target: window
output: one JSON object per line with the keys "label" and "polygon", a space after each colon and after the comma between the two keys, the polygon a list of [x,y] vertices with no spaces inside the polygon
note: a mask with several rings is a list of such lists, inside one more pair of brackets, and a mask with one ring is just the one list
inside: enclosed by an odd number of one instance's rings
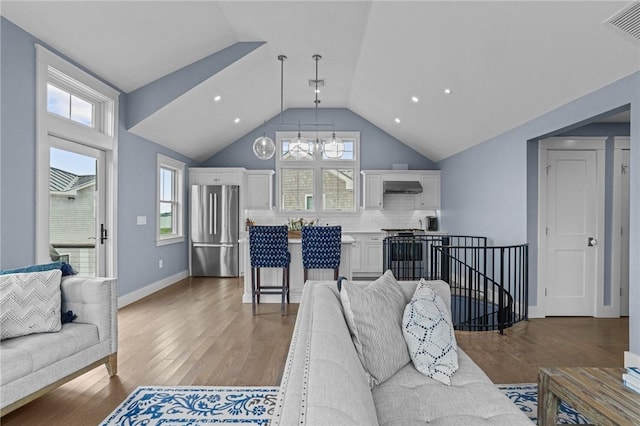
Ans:
{"label": "window", "polygon": [[277,155],[276,166],[278,173],[280,210],[285,212],[304,211],[316,213],[347,212],[356,212],[356,178],[359,174],[359,160],[358,156],[359,132],[347,132],[335,133],[342,140],[341,144],[335,145],[325,144],[324,150],[316,151],[316,140],[328,139],[332,133],[302,133],[303,143],[292,144],[292,139],[297,136],[297,132],[276,132]]}
{"label": "window", "polygon": [[184,163],[158,153],[158,187],[157,220],[157,245],[165,245],[184,241],[183,230],[183,220],[182,216],[183,206],[183,183]]}
{"label": "window", "polygon": [[47,84],[47,111],[60,116],[89,127],[94,127],[94,120],[93,116],[94,108],[93,104],[53,85],[50,83]]}

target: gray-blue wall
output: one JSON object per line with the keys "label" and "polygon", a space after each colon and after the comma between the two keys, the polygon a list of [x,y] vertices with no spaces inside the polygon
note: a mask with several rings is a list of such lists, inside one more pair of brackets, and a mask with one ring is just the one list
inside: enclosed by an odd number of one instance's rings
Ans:
{"label": "gray-blue wall", "polygon": [[[36,59],[34,43],[44,44],[6,19],[0,18],[1,54],[0,74],[1,78],[0,187],[0,270],[35,263],[35,195],[36,107],[35,103]],[[188,270],[188,254],[186,243],[155,247],[156,205],[156,156],[158,152],[185,162],[187,167],[199,164],[165,148],[125,131],[122,118],[126,112],[126,96],[122,95],[120,101],[119,155],[118,164],[118,269],[119,295],[124,295],[167,277]],[[149,223],[145,226],[136,226],[137,215],[146,215]],[[158,269],[158,259],[163,259],[164,269]],[[187,208],[185,204],[184,214],[186,231]]]}
{"label": "gray-blue wall", "polygon": [[[410,169],[437,169],[433,162],[357,114],[346,108],[320,108],[318,112],[318,123],[333,124],[336,131],[359,131],[361,156],[360,165],[361,170],[391,169],[393,163],[407,163]],[[282,122],[290,124],[315,122],[315,108],[297,108],[284,111],[283,118],[279,115],[269,120],[265,126],[261,126],[245,135],[221,151],[204,162],[204,166],[217,167],[244,167],[248,169],[270,169],[275,170],[275,156],[268,160],[260,160],[253,154],[252,147],[254,140],[265,133],[275,141],[275,131],[296,131],[298,127],[284,126],[277,126]],[[316,128],[308,126],[303,126],[301,131],[310,131]],[[331,127],[318,127],[322,131],[331,131]]]}
{"label": "gray-blue wall", "polygon": [[[559,130],[566,132],[576,127],[576,123],[585,123],[593,117],[628,106],[631,112],[630,138],[631,142],[631,181],[630,278],[630,351],[640,356],[640,83],[640,71],[584,96],[492,139],[439,162],[442,173],[442,220],[445,228],[455,233],[487,235],[492,238],[494,244],[530,243],[530,305],[537,305],[537,224],[537,147],[533,141],[539,138],[558,134]],[[593,129],[586,130],[593,133]]]}

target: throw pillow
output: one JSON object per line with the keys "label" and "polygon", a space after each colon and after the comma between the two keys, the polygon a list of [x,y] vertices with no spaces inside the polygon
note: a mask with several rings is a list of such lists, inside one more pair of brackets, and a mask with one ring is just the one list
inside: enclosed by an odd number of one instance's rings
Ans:
{"label": "throw pillow", "polygon": [[403,313],[406,302],[401,289],[390,270],[381,277],[364,288],[348,281],[343,281],[340,296],[346,321],[350,331],[354,345],[363,366],[369,377],[369,386],[373,387],[392,377],[396,372],[410,361],[408,350],[402,332],[401,326]]}
{"label": "throw pillow", "polygon": [[0,340],[36,333],[61,331],[61,292],[60,288],[61,276],[60,268],[48,271],[12,274],[0,276],[0,325],[1,331]]}
{"label": "throw pillow", "polygon": [[57,261],[45,264],[41,264],[24,267],[7,270],[0,271],[0,275],[23,273],[39,272],[52,270],[57,269],[62,269],[62,262]]}
{"label": "throw pillow", "polygon": [[402,329],[408,348],[410,356],[417,370],[425,375],[450,386],[452,377],[458,368],[457,344],[449,311],[444,301],[436,291],[423,280],[421,280],[410,302],[405,309],[402,324]]}

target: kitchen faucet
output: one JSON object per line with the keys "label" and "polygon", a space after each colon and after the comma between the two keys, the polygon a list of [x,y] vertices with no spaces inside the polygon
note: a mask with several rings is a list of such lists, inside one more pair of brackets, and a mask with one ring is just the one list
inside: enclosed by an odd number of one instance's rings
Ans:
{"label": "kitchen faucet", "polygon": [[423,229],[423,223],[421,219],[417,220],[419,221],[419,225],[420,229]]}

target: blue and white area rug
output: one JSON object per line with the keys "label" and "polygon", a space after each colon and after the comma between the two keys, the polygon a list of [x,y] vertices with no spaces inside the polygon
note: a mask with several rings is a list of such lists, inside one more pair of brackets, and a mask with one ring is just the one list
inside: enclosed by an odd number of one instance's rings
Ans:
{"label": "blue and white area rug", "polygon": [[[278,387],[210,387],[184,386],[168,387],[139,387],[102,422],[100,426],[195,426],[219,423],[238,423],[267,426],[276,406]],[[537,424],[537,384],[532,384],[497,385],[533,422]],[[559,424],[588,424],[589,420],[564,403],[560,405]]]}
{"label": "blue and white area rug", "polygon": [[[537,384],[515,384],[513,385],[498,385],[499,388],[506,394],[508,398],[522,410],[533,422],[537,424]],[[558,420],[558,424],[589,424],[590,422],[582,415],[565,403],[561,402],[559,410]]]}
{"label": "blue and white area rug", "polygon": [[278,387],[209,387],[183,386],[169,387],[139,387],[102,422],[100,426],[191,426],[221,423],[238,423],[265,426],[269,424],[269,420],[275,409],[278,391]]}

